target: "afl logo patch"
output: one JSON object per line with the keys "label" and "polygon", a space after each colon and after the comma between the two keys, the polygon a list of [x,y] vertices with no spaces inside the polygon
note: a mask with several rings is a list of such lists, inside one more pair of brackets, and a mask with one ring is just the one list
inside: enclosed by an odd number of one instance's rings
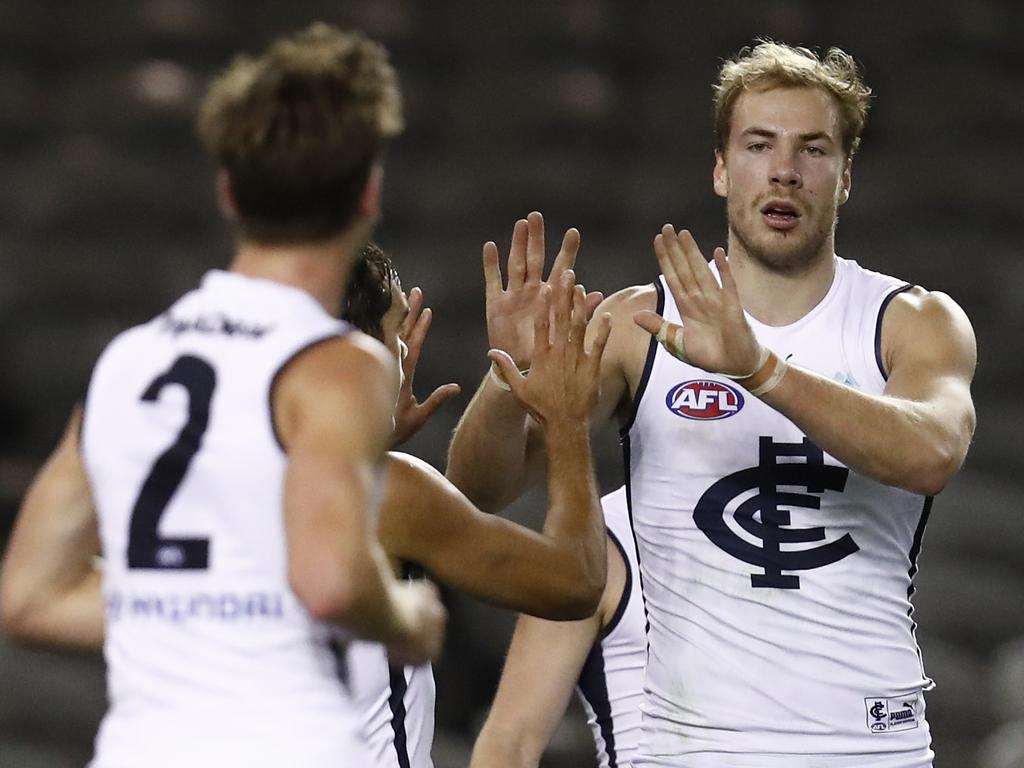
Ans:
{"label": "afl logo patch", "polygon": [[744,397],[738,389],[718,381],[708,380],[692,380],[675,385],[666,395],[666,404],[670,411],[684,418],[696,420],[719,420],[733,416],[741,410],[744,404]]}

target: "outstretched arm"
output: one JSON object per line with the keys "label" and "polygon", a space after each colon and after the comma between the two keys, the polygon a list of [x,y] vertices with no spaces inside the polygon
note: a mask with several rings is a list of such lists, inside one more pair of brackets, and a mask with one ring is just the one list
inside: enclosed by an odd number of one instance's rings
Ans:
{"label": "outstretched arm", "polygon": [[57,448],[37,475],[24,500],[9,543],[0,578],[0,614],[5,632],[15,639],[26,642],[99,649],[104,640],[104,610],[100,572],[94,565],[100,546],[91,492],[79,452],[81,409],[76,409]]}
{"label": "outstretched arm", "polygon": [[667,323],[653,312],[637,312],[635,322],[663,342],[670,352],[703,369],[735,376],[739,383],[793,421],[816,444],[853,469],[880,482],[923,494],[937,494],[962,464],[974,432],[976,417],[970,391],[977,356],[975,337],[967,316],[947,295],[915,289],[899,295],[888,306],[882,325],[882,354],[890,375],[882,395],[868,394],[782,360],[758,343],[745,319],[739,295],[723,249],[717,249],[714,257],[722,278],[719,285],[688,231],[677,233],[668,224],[654,242],[658,260],[683,319],[682,327]]}

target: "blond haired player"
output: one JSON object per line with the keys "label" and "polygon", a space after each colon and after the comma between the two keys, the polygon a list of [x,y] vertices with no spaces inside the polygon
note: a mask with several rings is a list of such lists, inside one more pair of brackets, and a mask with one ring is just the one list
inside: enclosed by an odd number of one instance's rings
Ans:
{"label": "blond haired player", "polygon": [[[640,749],[632,765],[732,768],[838,766],[918,768],[933,762],[923,694],[931,686],[917,649],[909,599],[930,502],[962,465],[976,424],[970,389],[976,360],[975,338],[967,317],[951,298],[866,269],[834,252],[837,211],[851,193],[853,163],[870,96],[851,57],[836,48],[821,57],[805,49],[762,41],[723,64],[716,90],[716,146],[712,189],[727,202],[728,244],[708,264],[690,234],[667,225],[653,242],[663,276],[652,286],[629,287],[604,301],[614,327],[602,364],[602,395],[594,420],[615,417],[622,432],[629,504],[649,621],[649,648]],[[497,507],[516,495],[540,463],[528,418],[502,390],[485,380],[452,439],[448,476],[485,509]],[[528,266],[506,290],[487,289],[490,343],[510,351],[519,366],[529,365],[529,344],[517,327],[541,281],[535,262],[544,222],[536,213],[518,224],[512,259]],[[497,250],[487,245],[484,266],[492,274]]]}

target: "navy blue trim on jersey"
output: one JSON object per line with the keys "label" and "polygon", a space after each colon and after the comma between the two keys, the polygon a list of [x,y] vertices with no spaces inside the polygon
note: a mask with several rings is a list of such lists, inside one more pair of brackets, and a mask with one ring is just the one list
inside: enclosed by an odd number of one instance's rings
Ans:
{"label": "navy blue trim on jersey", "polygon": [[[644,593],[642,569],[640,565],[640,557],[633,515],[631,496],[631,468],[630,441],[628,431],[623,437],[621,441],[623,452],[623,462],[625,478],[624,483],[626,491],[627,511],[630,527],[632,534],[634,550],[636,555],[638,584],[640,588],[641,602],[643,608],[645,621],[645,636],[649,634],[650,625]],[[648,654],[649,652],[649,641],[648,643]]]}
{"label": "navy blue trim on jersey", "polygon": [[304,352],[322,343],[338,338],[344,338],[355,328],[349,325],[347,328],[312,340],[295,351],[285,359],[281,365],[277,368],[272,377],[268,389],[267,399],[271,429],[275,441],[282,451],[286,450],[280,436],[274,416],[273,398],[278,379],[291,362]]}
{"label": "navy blue trim on jersey", "polygon": [[350,691],[350,680],[347,651],[347,643],[336,636],[331,636],[328,640],[327,647],[333,658],[335,663],[335,672],[337,677],[347,691]]}
{"label": "navy blue trim on jersey", "polygon": [[[911,548],[908,554],[910,565],[908,572],[910,579],[907,592],[908,603],[912,598],[915,592],[913,580],[918,570],[917,562],[921,549],[924,533],[930,514],[934,497],[929,495],[925,499],[920,519],[915,531]],[[911,633],[917,646],[917,653],[922,672],[922,677],[927,680],[927,675],[924,670],[924,662],[920,647],[916,642],[916,633],[917,625],[913,618],[914,606],[911,604],[908,610],[908,616],[911,620]]]}
{"label": "navy blue trim on jersey", "polygon": [[602,646],[599,642],[594,644],[582,668],[578,682],[579,690],[594,712],[604,744],[604,750],[608,760],[609,768],[617,768],[614,726],[607,684]]}
{"label": "navy blue trim on jersey", "polygon": [[875,337],[874,341],[875,357],[878,368],[884,380],[888,380],[888,373],[885,369],[882,358],[881,343],[881,338],[882,326],[884,314],[890,302],[899,294],[911,289],[914,285],[907,283],[891,291],[883,300],[880,306],[876,322]]}
{"label": "navy blue trim on jersey", "polygon": [[[657,350],[659,345],[656,337],[652,335],[650,341],[643,371],[632,401],[630,414],[620,431],[620,439],[624,439],[635,420],[643,396],[651,374]],[[653,284],[657,292],[657,302],[656,313],[663,316],[666,299],[664,288],[663,288],[660,278],[655,280]]]}
{"label": "navy blue trim on jersey", "polygon": [[615,546],[623,562],[625,570],[625,582],[615,610],[611,618],[598,635],[600,640],[606,638],[619,624],[628,606],[632,590],[632,567],[622,544],[610,529],[606,529],[607,535]]}
{"label": "navy blue trim on jersey", "polygon": [[[913,580],[918,570],[917,562],[921,548],[925,530],[930,514],[934,498],[932,495],[925,498],[925,500],[920,519],[914,535],[911,548],[908,554],[910,565],[908,572],[911,581],[908,587],[908,600],[913,596],[915,589],[913,584]],[[913,609],[911,606],[911,613]]]}
{"label": "navy blue trim on jersey", "polygon": [[398,762],[399,768],[410,768],[410,764],[405,723],[406,716],[405,695],[407,688],[404,667],[388,663],[390,692],[388,702],[392,715],[393,742]]}

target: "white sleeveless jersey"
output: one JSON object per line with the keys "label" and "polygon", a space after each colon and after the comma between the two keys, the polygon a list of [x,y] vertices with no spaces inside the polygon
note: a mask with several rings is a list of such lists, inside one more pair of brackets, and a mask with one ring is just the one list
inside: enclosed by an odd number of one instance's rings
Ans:
{"label": "white sleeveless jersey", "polygon": [[89,387],[83,432],[83,455],[97,507],[105,562],[104,587],[107,609],[106,655],[110,708],[100,728],[93,768],[245,765],[249,768],[288,765],[321,768],[367,765],[345,683],[345,640],[328,626],[312,620],[289,588],[282,503],[285,460],[271,421],[271,389],[276,375],[294,355],[318,341],[346,334],[351,327],[327,314],[313,298],[301,290],[233,273],[214,271],[162,315],[117,337],[100,356]]}
{"label": "white sleeveless jersey", "polygon": [[601,497],[608,536],[622,558],[626,568],[626,580],[618,606],[588,656],[578,681],[577,693],[586,712],[595,743],[599,768],[627,768],[636,754],[640,735],[644,668],[647,650],[644,610],[639,582],[636,551],[628,515],[625,487]]}
{"label": "white sleeveless jersey", "polygon": [[[638,548],[649,628],[642,756],[634,765],[800,768],[826,766],[913,768],[932,764],[922,691],[929,688],[914,635],[910,594],[930,499],[881,484],[852,471],[811,443],[792,422],[729,380],[680,362],[652,340],[630,425],[624,431],[630,509]],[[836,257],[834,281],[824,299],[800,320],[786,327],[768,327],[747,316],[758,339],[782,358],[868,393],[882,393],[885,383],[880,347],[881,318],[890,299],[909,285]],[[658,311],[671,321],[680,322],[675,304],[660,277]]]}
{"label": "white sleeveless jersey", "polygon": [[435,684],[431,665],[397,667],[389,663],[385,649],[379,644],[357,641],[350,648],[350,669],[355,708],[361,721],[369,753],[365,768],[432,768],[431,754],[434,726]]}

